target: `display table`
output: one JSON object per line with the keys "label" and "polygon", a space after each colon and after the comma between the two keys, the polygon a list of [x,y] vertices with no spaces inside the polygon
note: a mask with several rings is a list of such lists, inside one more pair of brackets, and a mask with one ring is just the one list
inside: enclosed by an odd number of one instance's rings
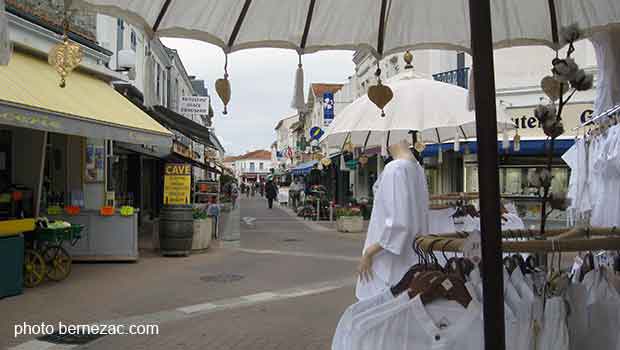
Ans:
{"label": "display table", "polygon": [[138,246],[138,210],[135,210],[134,214],[130,216],[120,216],[118,209],[115,214],[111,216],[101,216],[98,210],[82,210],[79,214],[70,216],[65,214],[56,216],[52,215],[46,216],[51,220],[63,220],[75,224],[79,224],[84,226],[81,237],[73,247],[68,242],[62,245],[72,257],[73,261],[135,261],[139,259]]}

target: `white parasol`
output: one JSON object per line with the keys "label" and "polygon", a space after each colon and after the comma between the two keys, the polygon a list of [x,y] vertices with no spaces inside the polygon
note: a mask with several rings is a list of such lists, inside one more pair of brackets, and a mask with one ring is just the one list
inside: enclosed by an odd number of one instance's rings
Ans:
{"label": "white parasol", "polygon": [[[396,143],[404,138],[408,138],[411,131],[418,131],[418,138],[426,142],[439,143],[456,139],[467,139],[476,137],[475,113],[466,109],[467,90],[458,86],[430,79],[410,76],[388,84],[394,93],[394,97],[385,108],[386,117],[382,117],[380,112],[367,95],[360,97],[338,113],[322,138],[320,142],[339,147],[349,138],[352,144],[365,147]],[[498,129],[502,131],[515,128],[514,123],[500,106],[497,110],[497,119]]]}
{"label": "white parasol", "polygon": [[[377,56],[412,49],[452,49],[470,52],[469,0],[232,0],[73,0],[73,5],[89,5],[100,12],[122,17],[143,27],[147,31],[165,37],[193,38],[215,44],[228,52],[255,47],[274,47],[294,49],[306,53],[327,49],[350,49],[367,48]],[[505,0],[491,2],[491,17],[493,21],[493,44],[494,48],[525,45],[543,45],[556,48],[553,32],[574,23],[589,33],[603,29],[610,23],[617,23],[620,16],[620,6],[613,6],[610,0]]]}

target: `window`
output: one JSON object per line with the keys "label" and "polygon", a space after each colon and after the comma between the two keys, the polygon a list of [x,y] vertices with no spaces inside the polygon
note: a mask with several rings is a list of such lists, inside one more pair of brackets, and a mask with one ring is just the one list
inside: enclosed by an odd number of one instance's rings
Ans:
{"label": "window", "polygon": [[159,99],[161,95],[160,90],[161,86],[160,82],[161,78],[161,68],[159,64],[156,64],[156,90],[157,96]]}
{"label": "window", "polygon": [[256,171],[255,167],[255,163],[253,162],[251,162],[249,163],[250,167],[250,172],[252,172]]}
{"label": "window", "polygon": [[264,164],[265,163],[261,162],[259,164],[259,170],[262,170],[260,171],[264,170]]}
{"label": "window", "polygon": [[130,35],[130,39],[131,49],[134,51],[136,51],[137,47],[137,36],[136,32],[132,29]]}

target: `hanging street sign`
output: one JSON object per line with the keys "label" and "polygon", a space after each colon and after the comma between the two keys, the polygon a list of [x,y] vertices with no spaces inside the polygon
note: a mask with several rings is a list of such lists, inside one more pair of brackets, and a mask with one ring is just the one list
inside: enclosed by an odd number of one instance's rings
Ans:
{"label": "hanging street sign", "polygon": [[179,110],[180,114],[187,116],[190,115],[209,115],[209,97],[203,96],[181,96],[180,99]]}
{"label": "hanging street sign", "polygon": [[316,126],[310,129],[310,139],[313,140],[319,140],[324,134],[324,132],[320,127]]}
{"label": "hanging street sign", "polygon": [[325,92],[323,96],[323,108],[324,116],[323,114],[324,120],[324,126],[328,126],[330,125],[334,118],[334,97],[332,92]]}

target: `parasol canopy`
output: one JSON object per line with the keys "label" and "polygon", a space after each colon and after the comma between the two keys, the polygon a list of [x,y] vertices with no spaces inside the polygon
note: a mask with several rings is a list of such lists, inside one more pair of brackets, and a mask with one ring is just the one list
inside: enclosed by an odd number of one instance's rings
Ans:
{"label": "parasol canopy", "polygon": [[[98,11],[123,18],[144,28],[147,32],[164,37],[177,37],[197,39],[214,44],[229,52],[247,48],[266,47],[288,48],[307,53],[325,49],[354,49],[367,48],[376,56],[412,49],[452,49],[470,52],[469,0],[210,0],[64,0],[76,6],[89,6]],[[589,35],[593,32],[604,30],[620,20],[620,6],[614,6],[610,0],[505,0],[491,2],[492,35],[494,48],[528,45],[545,45],[555,49],[563,44],[557,40],[559,29],[575,23]]]}
{"label": "parasol canopy", "polygon": [[[372,146],[392,144],[404,139],[410,139],[409,131],[419,131],[418,138],[425,142],[440,143],[457,138],[468,139],[476,137],[476,124],[475,112],[466,109],[467,90],[455,85],[420,77],[408,75],[400,80],[388,83],[394,93],[394,97],[385,108],[386,117],[381,117],[381,113],[366,95],[360,97],[338,113],[320,141],[340,148],[348,137],[353,145],[363,146]],[[515,128],[514,123],[500,106],[497,110],[498,130],[502,131]]]}

